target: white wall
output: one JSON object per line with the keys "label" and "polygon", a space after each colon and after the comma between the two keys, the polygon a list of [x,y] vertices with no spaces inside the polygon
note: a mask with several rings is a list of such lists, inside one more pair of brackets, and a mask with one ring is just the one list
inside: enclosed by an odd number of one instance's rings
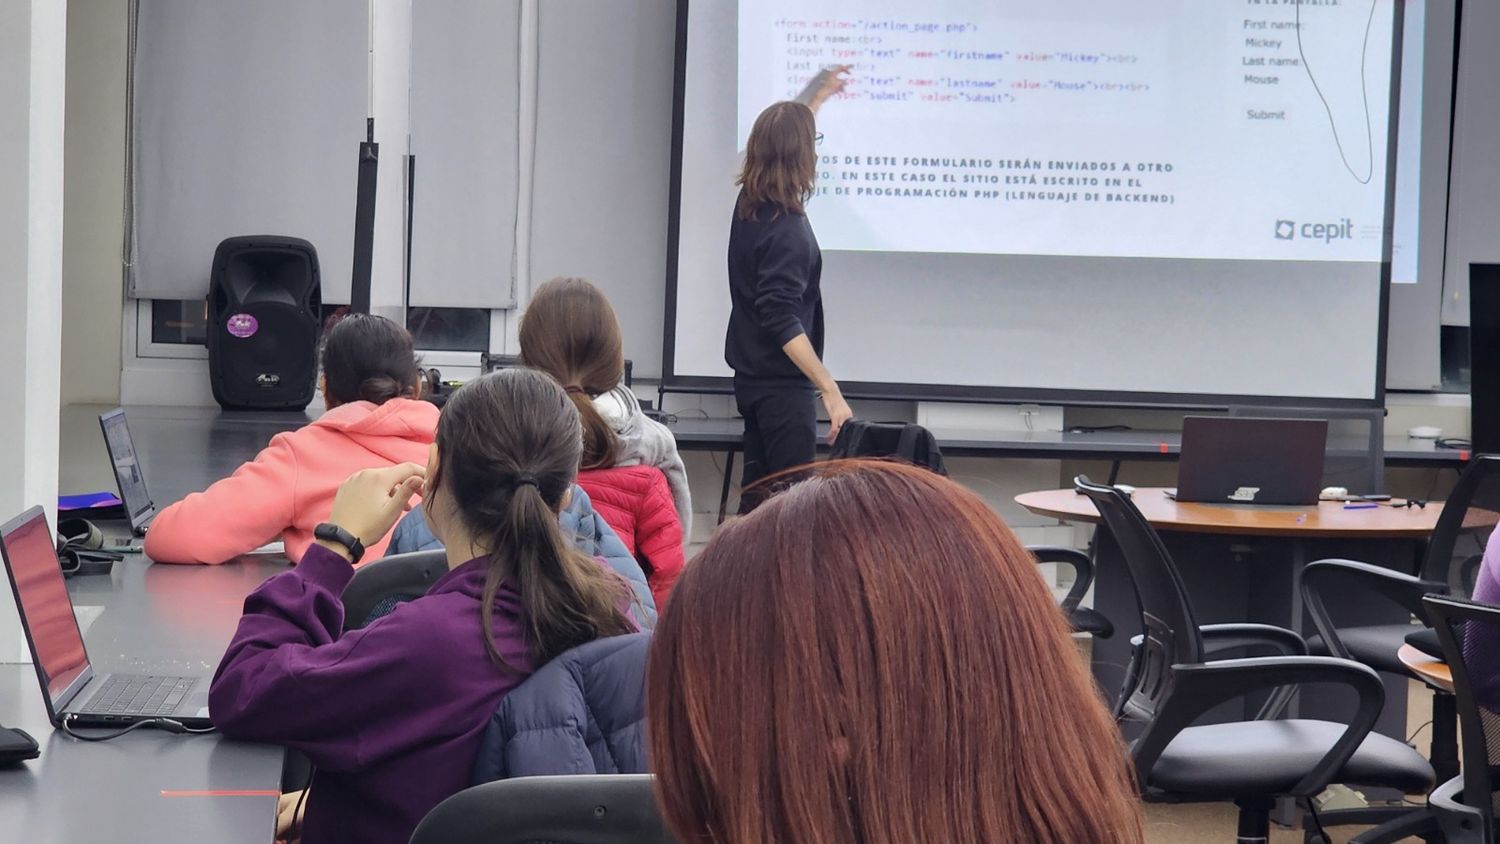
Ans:
{"label": "white wall", "polygon": [[540,4],[537,144],[530,244],[533,282],[561,275],[589,277],[609,294],[624,329],[625,351],[637,377],[654,378],[661,374],[676,4],[674,0],[638,0],[628,3],[600,3],[595,0],[547,0]]}
{"label": "white wall", "polygon": [[1468,268],[1472,262],[1500,262],[1500,239],[1495,236],[1496,223],[1500,220],[1500,158],[1494,154],[1500,139],[1500,97],[1496,97],[1495,80],[1500,77],[1500,51],[1494,48],[1495,37],[1500,34],[1500,3],[1488,2],[1464,3],[1455,96],[1449,211],[1449,224],[1442,318],[1444,325],[1469,325]]}
{"label": "white wall", "polygon": [[[0,127],[0,228],[0,342],[0,359],[7,361],[0,378],[0,458],[0,519],[7,519],[34,504],[44,504],[55,521],[57,495],[63,216],[63,168],[66,5],[60,0],[0,2]],[[9,589],[0,590],[0,662],[26,659]]]}
{"label": "white wall", "polygon": [[70,0],[67,9],[67,55],[64,160],[65,164],[63,249],[62,326],[64,338],[62,364],[62,403],[116,403],[119,397],[122,350],[123,267],[122,254],[126,127],[126,89],[128,0]]}

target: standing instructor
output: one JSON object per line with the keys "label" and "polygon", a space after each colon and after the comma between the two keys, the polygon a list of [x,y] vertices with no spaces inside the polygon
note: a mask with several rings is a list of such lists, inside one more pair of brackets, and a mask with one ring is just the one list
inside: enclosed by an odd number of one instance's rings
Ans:
{"label": "standing instructor", "polygon": [[783,101],[766,108],[755,121],[747,143],[729,240],[728,273],[732,307],[726,338],[726,362],[734,371],[733,387],[739,412],[745,418],[744,459],[740,513],[752,511],[766,496],[766,491],[751,489],[758,480],[786,469],[812,462],[816,452],[816,400],[820,397],[831,421],[830,443],[853,413],[823,362],[823,312],[820,285],[822,255],[803,207],[813,192],[817,164],[815,110],[846,85],[846,66],[824,71],[807,102]]}

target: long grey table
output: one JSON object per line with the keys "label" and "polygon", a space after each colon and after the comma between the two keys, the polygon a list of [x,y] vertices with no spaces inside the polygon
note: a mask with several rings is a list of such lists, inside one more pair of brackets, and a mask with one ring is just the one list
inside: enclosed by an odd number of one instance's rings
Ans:
{"label": "long grey table", "polygon": [[[217,735],[187,736],[142,729],[106,743],[83,743],[56,731],[48,723],[34,669],[29,665],[0,665],[0,723],[25,729],[42,744],[41,758],[0,772],[0,839],[20,842],[150,841],[155,842],[268,842],[272,837],[283,756],[281,748],[225,740]],[[284,559],[254,557],[215,567],[153,565],[138,556],[117,564],[111,576],[77,576],[68,582],[92,663],[102,671],[212,674],[238,621],[243,597],[267,577],[288,567]],[[189,409],[132,408],[127,412],[145,476],[157,502],[169,502],[212,483],[263,447],[272,435],[307,422],[302,414],[248,415]],[[63,420],[62,491],[83,492],[110,489],[113,484],[96,418],[105,407],[67,408]]]}
{"label": "long grey table", "polygon": [[[1124,461],[1177,461],[1181,451],[1181,431],[1150,430],[1034,431],[1002,431],[990,432],[932,430],[944,455],[954,456],[1035,459],[1108,459],[1117,465]],[[743,420],[735,418],[676,418],[668,422],[680,450],[721,451],[727,456],[720,500],[719,521],[724,519],[732,486],[735,458],[743,444]],[[1394,436],[1384,439],[1385,463],[1388,467],[1463,468],[1469,452],[1437,447],[1434,441]],[[1367,451],[1366,440],[1351,437],[1345,442],[1330,438],[1330,453]],[[819,444],[824,442],[828,426],[819,424]]]}

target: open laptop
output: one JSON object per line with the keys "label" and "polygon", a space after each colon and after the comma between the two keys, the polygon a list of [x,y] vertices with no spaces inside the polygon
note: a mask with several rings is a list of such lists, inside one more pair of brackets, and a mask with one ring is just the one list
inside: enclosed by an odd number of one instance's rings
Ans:
{"label": "open laptop", "polygon": [[42,508],[35,506],[0,528],[0,549],[51,721],[58,726],[101,727],[124,726],[143,721],[168,720],[191,730],[212,727],[208,717],[208,678],[146,675],[96,674],[91,666],[53,544],[53,536]]}
{"label": "open laptop", "polygon": [[[134,537],[143,537],[157,514],[157,509],[145,482],[123,408],[116,409],[100,415],[99,419],[107,450],[131,532]],[[139,554],[143,549],[137,538],[106,541],[106,549]],[[268,543],[249,552],[253,554],[284,554],[284,544],[279,540]]]}
{"label": "open laptop", "polygon": [[1180,502],[1233,503],[1273,505],[1316,505],[1321,491],[1327,440],[1328,421],[1316,419],[1276,419],[1190,416],[1184,419],[1177,488],[1167,493]]}
{"label": "open laptop", "polygon": [[123,408],[116,409],[101,415],[99,419],[123,507],[132,532],[136,536],[144,536],[150,522],[155,516],[157,511],[143,477]]}

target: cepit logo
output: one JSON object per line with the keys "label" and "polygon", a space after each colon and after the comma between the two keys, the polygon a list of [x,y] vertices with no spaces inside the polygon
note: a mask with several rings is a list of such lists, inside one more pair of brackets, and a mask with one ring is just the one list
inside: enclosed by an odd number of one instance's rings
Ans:
{"label": "cepit logo", "polygon": [[1292,240],[1298,237],[1309,240],[1319,240],[1326,244],[1336,240],[1348,240],[1354,237],[1354,225],[1351,219],[1345,218],[1335,222],[1321,223],[1303,223],[1299,225],[1291,220],[1281,219],[1276,221],[1274,233],[1277,240]]}

